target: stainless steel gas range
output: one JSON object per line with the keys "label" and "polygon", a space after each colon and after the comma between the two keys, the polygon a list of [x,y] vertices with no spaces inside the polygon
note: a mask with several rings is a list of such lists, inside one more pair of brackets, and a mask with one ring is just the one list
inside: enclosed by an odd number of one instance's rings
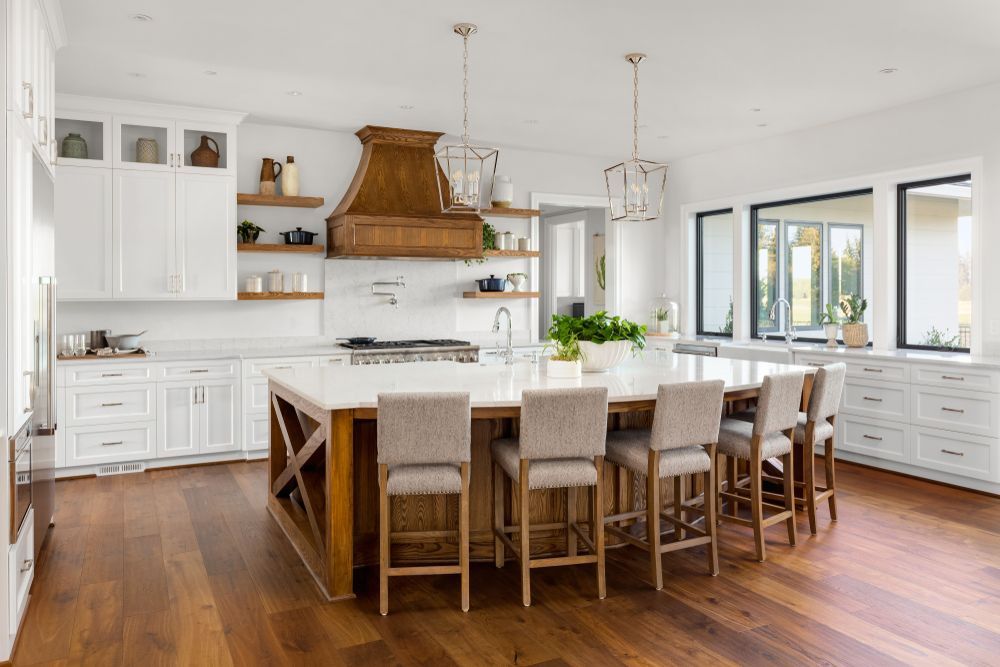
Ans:
{"label": "stainless steel gas range", "polygon": [[341,346],[351,350],[351,365],[386,364],[425,361],[438,361],[445,360],[466,363],[477,363],[479,358],[479,347],[467,341],[447,339],[426,339],[422,340],[382,341],[361,344],[341,343]]}

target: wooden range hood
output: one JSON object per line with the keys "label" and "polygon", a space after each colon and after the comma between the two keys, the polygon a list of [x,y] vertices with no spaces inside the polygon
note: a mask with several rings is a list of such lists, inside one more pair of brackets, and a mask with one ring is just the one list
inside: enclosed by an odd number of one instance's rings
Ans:
{"label": "wooden range hood", "polygon": [[440,186],[447,193],[448,184],[434,159],[434,147],[442,133],[372,126],[365,126],[356,133],[363,147],[360,163],[354,178],[343,199],[328,219],[328,258],[394,257],[399,258],[465,259],[482,257],[482,219],[474,212],[442,212],[438,179],[442,179]]}

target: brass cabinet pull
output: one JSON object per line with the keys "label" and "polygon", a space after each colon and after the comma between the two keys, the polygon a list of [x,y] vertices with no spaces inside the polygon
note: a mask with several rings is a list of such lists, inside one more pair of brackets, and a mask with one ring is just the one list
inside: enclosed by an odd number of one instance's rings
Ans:
{"label": "brass cabinet pull", "polygon": [[878,403],[884,402],[882,398],[867,396],[863,396],[863,400],[875,402],[880,402]]}
{"label": "brass cabinet pull", "polygon": [[964,452],[960,452],[944,449],[939,450],[943,453],[956,456],[964,457]]}
{"label": "brass cabinet pull", "polygon": [[863,437],[867,439],[878,441],[883,441],[883,437],[879,436],[875,436],[867,434],[863,434]]}
{"label": "brass cabinet pull", "polygon": [[950,408],[951,407],[942,406],[941,409],[943,411],[956,413],[960,414],[964,414],[966,410],[962,409]]}
{"label": "brass cabinet pull", "polygon": [[941,375],[941,379],[959,381],[963,381],[966,379],[965,378],[961,376],[957,376]]}

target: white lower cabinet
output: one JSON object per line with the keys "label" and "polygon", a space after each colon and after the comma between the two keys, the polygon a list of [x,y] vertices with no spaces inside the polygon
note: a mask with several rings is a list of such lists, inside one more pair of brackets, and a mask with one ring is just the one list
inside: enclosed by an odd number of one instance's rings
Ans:
{"label": "white lower cabinet", "polygon": [[29,594],[35,570],[34,553],[34,522],[33,509],[29,509],[24,519],[24,523],[17,541],[9,547],[8,558],[8,598],[9,602],[8,613],[9,624],[8,633],[12,635],[16,634],[28,604]]}
{"label": "white lower cabinet", "polygon": [[836,449],[903,463],[909,462],[909,427],[904,424],[883,422],[873,419],[842,414],[836,420],[839,432],[835,445]]}
{"label": "white lower cabinet", "polygon": [[238,398],[239,380],[207,380],[199,381],[165,382],[160,385],[158,391],[157,457],[172,457],[233,451],[240,449],[239,436]]}
{"label": "white lower cabinet", "polygon": [[268,450],[269,445],[269,431],[270,425],[268,413],[246,415],[244,419],[244,447],[246,451]]}
{"label": "white lower cabinet", "polygon": [[240,449],[240,427],[239,420],[240,406],[238,381],[224,380],[206,381],[201,384],[201,403],[199,452],[203,454],[235,451]]}
{"label": "white lower cabinet", "polygon": [[67,428],[65,439],[65,466],[70,467],[96,465],[143,460],[156,457],[156,422],[130,424],[81,426]]}
{"label": "white lower cabinet", "polygon": [[1000,474],[998,470],[997,441],[993,439],[915,426],[912,430],[913,453],[910,461],[914,465],[1000,483]]}

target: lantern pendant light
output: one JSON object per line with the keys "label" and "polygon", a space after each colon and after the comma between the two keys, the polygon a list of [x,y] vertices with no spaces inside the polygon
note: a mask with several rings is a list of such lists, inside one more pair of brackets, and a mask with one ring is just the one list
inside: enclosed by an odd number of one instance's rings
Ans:
{"label": "lantern pendant light", "polygon": [[640,159],[638,149],[638,65],[646,58],[645,54],[632,53],[625,56],[626,61],[632,64],[633,70],[633,145],[632,158],[605,170],[605,174],[611,211],[611,220],[616,221],[647,221],[659,218],[666,178],[667,165]]}
{"label": "lantern pendant light", "polygon": [[438,184],[443,211],[470,211],[478,213],[482,208],[487,208],[492,191],[495,174],[498,148],[470,145],[468,111],[469,87],[468,62],[468,38],[477,32],[477,26],[470,23],[458,23],[453,28],[453,32],[463,38],[463,131],[461,144],[445,145],[435,153],[435,159],[439,172]]}

